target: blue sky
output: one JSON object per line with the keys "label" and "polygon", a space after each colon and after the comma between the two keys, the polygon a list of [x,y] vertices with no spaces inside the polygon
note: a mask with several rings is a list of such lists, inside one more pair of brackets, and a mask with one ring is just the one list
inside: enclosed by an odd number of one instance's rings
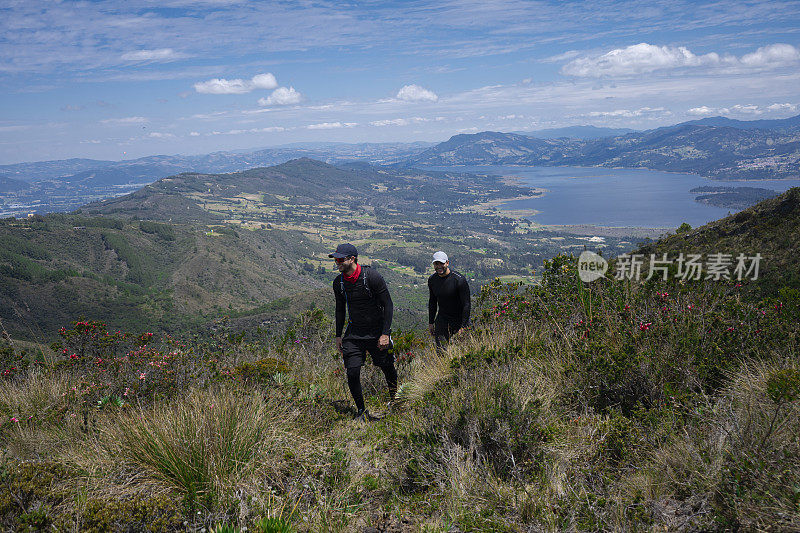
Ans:
{"label": "blue sky", "polygon": [[572,2],[520,0],[365,2],[327,1],[287,2],[220,0],[37,1],[0,0],[0,164],[77,157],[119,160],[154,154],[191,154],[270,146],[302,141],[383,142],[442,141],[459,132],[532,130],[582,124],[643,129],[714,115],[743,119],[788,117],[800,113],[800,1],[693,2],[674,0]]}

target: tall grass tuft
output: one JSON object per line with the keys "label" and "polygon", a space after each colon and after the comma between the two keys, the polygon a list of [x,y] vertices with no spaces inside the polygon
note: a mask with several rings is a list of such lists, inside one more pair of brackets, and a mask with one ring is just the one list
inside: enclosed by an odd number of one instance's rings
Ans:
{"label": "tall grass tuft", "polygon": [[147,410],[139,410],[106,427],[104,441],[110,452],[126,462],[143,468],[149,477],[177,490],[182,494],[190,508],[197,504],[209,507],[221,500],[257,466],[262,466],[260,460],[270,447],[286,438],[285,428],[290,421],[286,411],[267,404],[259,394],[242,395],[233,390],[193,390],[182,399]]}

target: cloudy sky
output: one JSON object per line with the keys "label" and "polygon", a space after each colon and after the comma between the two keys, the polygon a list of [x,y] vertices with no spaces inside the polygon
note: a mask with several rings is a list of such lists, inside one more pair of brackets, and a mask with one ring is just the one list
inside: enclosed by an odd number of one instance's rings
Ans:
{"label": "cloudy sky", "polygon": [[761,1],[607,0],[586,2],[513,0],[367,1],[112,0],[72,1],[0,0],[0,164],[77,157],[117,160],[155,154],[192,154],[314,141],[369,142],[445,140],[453,134],[488,130],[517,131],[586,124],[644,129],[719,114],[737,119],[782,118],[800,113],[800,1]]}

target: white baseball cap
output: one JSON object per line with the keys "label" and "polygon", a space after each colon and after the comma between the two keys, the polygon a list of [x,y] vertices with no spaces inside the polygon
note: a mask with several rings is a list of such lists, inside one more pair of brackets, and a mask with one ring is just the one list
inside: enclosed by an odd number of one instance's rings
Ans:
{"label": "white baseball cap", "polygon": [[437,252],[433,254],[433,261],[431,262],[438,262],[445,263],[448,261],[448,257],[446,253],[442,251],[437,251]]}

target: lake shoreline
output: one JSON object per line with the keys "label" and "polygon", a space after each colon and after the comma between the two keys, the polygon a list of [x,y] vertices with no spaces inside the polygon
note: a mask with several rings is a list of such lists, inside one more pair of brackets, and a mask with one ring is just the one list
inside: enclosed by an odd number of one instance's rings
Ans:
{"label": "lake shoreline", "polygon": [[697,174],[626,168],[557,166],[482,165],[478,166],[438,167],[439,171],[459,172],[493,176],[496,181],[516,188],[516,198],[498,198],[470,209],[527,221],[538,226],[618,228],[645,228],[644,233],[653,234],[664,228],[676,228],[685,223],[697,227],[726,216],[737,209],[696,202],[696,195],[690,192],[693,188],[714,186],[767,188],[782,192],[793,186],[800,186],[800,180],[747,180],[741,183],[730,180],[713,180]]}
{"label": "lake shoreline", "polygon": [[[704,176],[695,172],[687,171],[674,171],[657,169],[646,167],[619,167],[597,166],[561,165],[534,165],[497,164],[499,165],[456,165],[434,166],[428,167],[421,165],[417,168],[424,169],[426,168],[435,169],[447,167],[451,168],[507,167],[527,169],[568,168],[593,169],[626,170],[640,170],[679,175],[689,175],[694,176],[715,182],[759,182],[774,181],[778,182],[785,181],[793,181],[800,180],[800,175],[792,177],[772,178],[734,178],[712,177]],[[500,177],[504,177],[497,174],[491,173],[485,174]],[[475,174],[477,172],[467,172]]]}

